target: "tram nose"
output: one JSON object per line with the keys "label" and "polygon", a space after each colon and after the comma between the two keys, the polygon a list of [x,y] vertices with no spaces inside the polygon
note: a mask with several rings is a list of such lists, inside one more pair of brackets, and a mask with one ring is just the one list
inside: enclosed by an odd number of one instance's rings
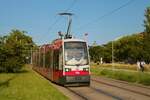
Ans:
{"label": "tram nose", "polygon": [[79,66],[81,65],[77,64],[76,65],[76,70],[79,70]]}

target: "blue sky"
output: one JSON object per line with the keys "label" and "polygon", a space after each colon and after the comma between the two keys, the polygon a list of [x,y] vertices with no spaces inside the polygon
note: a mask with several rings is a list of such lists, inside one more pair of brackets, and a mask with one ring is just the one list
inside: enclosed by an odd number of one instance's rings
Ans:
{"label": "blue sky", "polygon": [[[130,1],[131,0],[0,0],[0,33],[1,35],[5,35],[13,29],[18,29],[23,30],[28,32],[27,35],[32,36],[34,41],[38,44],[40,45],[45,43],[49,43],[53,40],[58,37],[57,31],[58,32],[59,31],[66,32],[67,17],[58,16],[57,13],[63,12],[68,9],[68,11],[74,13],[72,27],[72,32],[75,37],[79,38],[83,38],[83,33],[89,33],[88,38],[89,44],[91,44],[95,41],[99,44],[103,44],[115,39],[121,36],[127,35],[139,32],[141,32],[144,30],[143,23],[144,18],[144,14],[146,7],[150,6],[150,4],[149,0],[133,0],[131,3],[117,11],[113,13],[106,16],[99,20],[94,20],[108,13]],[[53,23],[58,19],[57,23],[53,25]]]}

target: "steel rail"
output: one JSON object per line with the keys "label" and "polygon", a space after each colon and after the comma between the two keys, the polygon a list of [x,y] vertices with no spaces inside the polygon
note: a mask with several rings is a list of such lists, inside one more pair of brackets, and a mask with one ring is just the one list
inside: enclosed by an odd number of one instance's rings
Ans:
{"label": "steel rail", "polygon": [[150,95],[148,94],[147,94],[137,91],[126,88],[115,85],[104,82],[100,81],[101,80],[92,79],[91,80],[96,82],[102,84],[109,86],[114,87],[128,91],[136,93],[142,95],[149,97],[150,97]]}

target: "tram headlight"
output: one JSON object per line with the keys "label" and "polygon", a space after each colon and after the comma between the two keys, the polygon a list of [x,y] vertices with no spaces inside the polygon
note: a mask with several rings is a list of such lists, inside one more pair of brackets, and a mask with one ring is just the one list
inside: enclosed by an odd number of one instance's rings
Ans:
{"label": "tram headlight", "polygon": [[89,68],[83,68],[83,71],[89,71]]}
{"label": "tram headlight", "polygon": [[65,72],[71,71],[71,68],[65,68]]}

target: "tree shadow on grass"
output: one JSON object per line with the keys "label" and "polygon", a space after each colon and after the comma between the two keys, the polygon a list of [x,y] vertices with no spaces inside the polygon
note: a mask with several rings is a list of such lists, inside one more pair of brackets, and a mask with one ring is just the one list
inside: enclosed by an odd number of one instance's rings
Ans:
{"label": "tree shadow on grass", "polygon": [[24,69],[17,71],[13,71],[1,72],[0,73],[9,74],[19,74],[24,73],[28,73],[29,71],[25,69]]}
{"label": "tree shadow on grass", "polygon": [[16,74],[15,76],[13,76],[3,82],[0,82],[0,89],[2,87],[3,88],[8,87],[10,83],[10,81],[15,79],[16,78]]}
{"label": "tree shadow on grass", "polygon": [[24,69],[23,70],[15,72],[17,74],[26,73],[30,72],[28,70]]}
{"label": "tree shadow on grass", "polygon": [[18,74],[27,73],[30,71],[24,69],[20,71],[13,73],[15,72],[7,72],[7,74],[13,74],[13,76],[2,82],[0,82],[0,91],[2,88],[6,88],[9,87],[10,81],[14,80],[18,75]]}

